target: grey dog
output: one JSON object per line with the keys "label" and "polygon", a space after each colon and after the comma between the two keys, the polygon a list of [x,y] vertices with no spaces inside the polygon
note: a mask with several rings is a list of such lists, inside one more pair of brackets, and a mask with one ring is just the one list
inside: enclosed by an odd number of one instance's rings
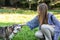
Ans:
{"label": "grey dog", "polygon": [[4,40],[11,40],[17,32],[21,30],[22,26],[21,28],[22,25],[18,24],[12,24],[14,25],[4,27],[0,27],[0,38],[2,38]]}

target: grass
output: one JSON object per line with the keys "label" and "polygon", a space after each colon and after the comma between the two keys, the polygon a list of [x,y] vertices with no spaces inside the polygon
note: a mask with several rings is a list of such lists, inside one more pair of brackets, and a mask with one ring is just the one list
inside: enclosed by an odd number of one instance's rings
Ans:
{"label": "grass", "polygon": [[[0,27],[3,27],[11,25],[15,23],[19,24],[23,24],[34,18],[37,14],[36,13],[38,12],[34,11],[28,10],[16,9],[18,10],[14,9],[13,10],[11,9],[0,9]],[[32,30],[29,30],[31,29],[27,26],[22,26],[24,27],[20,30],[22,31],[20,31],[16,34],[12,40],[38,40],[38,38],[36,38],[34,34],[35,34],[35,32],[39,29],[37,28],[36,28]],[[60,20],[60,14],[53,14],[58,18],[56,19]],[[9,10],[11,11],[8,11]],[[17,13],[17,14],[16,15],[16,13]]]}
{"label": "grass", "polygon": [[18,33],[17,34],[13,39],[14,40],[37,40],[37,39],[34,34],[36,34],[34,33],[38,30],[37,29],[31,30],[30,29],[28,26],[24,26],[26,27],[23,27],[21,31]]}
{"label": "grass", "polygon": [[[2,14],[5,13],[9,13],[12,14],[10,13],[16,14],[14,13],[23,14],[36,14],[37,12],[32,10],[24,9],[16,8],[18,9],[14,8],[8,7],[4,7],[0,9],[0,13]],[[57,14],[58,13],[59,15],[60,11],[60,10],[47,10],[50,12],[54,12],[54,14]]]}
{"label": "grass", "polygon": [[0,14],[0,22],[7,23],[24,23],[32,19],[33,19],[33,17],[37,16],[33,14],[32,15],[30,14],[31,15],[21,14]]}
{"label": "grass", "polygon": [[4,9],[0,9],[0,13],[3,13],[1,14],[5,13],[9,13],[12,14],[10,13],[16,14],[14,13],[23,14],[34,14],[38,12],[31,10],[24,10],[19,8],[15,9],[17,8],[2,8]]}

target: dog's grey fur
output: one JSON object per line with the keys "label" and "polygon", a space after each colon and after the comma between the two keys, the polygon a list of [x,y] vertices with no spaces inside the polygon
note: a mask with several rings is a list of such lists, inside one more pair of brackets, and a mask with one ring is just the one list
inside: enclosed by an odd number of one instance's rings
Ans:
{"label": "dog's grey fur", "polygon": [[11,40],[13,38],[14,34],[15,34],[21,29],[21,25],[19,24],[15,24],[11,26],[6,27],[8,26],[4,27],[0,27],[0,38],[3,38],[5,40]]}

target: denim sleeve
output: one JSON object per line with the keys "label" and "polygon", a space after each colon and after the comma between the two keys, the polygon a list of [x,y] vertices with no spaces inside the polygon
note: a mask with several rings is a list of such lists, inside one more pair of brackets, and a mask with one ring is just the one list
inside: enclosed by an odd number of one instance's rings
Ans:
{"label": "denim sleeve", "polygon": [[30,28],[31,30],[39,26],[38,16],[35,17],[35,18],[28,22],[27,23],[27,24]]}
{"label": "denim sleeve", "polygon": [[58,40],[58,39],[60,35],[60,23],[56,18],[55,16],[52,16],[54,25],[56,26],[55,29],[54,33],[55,32],[54,36],[54,40]]}
{"label": "denim sleeve", "polygon": [[54,15],[52,17],[53,23],[55,26],[55,30],[56,32],[60,32],[60,21],[58,21]]}
{"label": "denim sleeve", "polygon": [[54,40],[58,40],[60,36],[60,33],[58,31],[56,34],[55,32],[54,39]]}
{"label": "denim sleeve", "polygon": [[55,26],[56,25],[58,27],[60,27],[60,21],[58,21],[54,15],[52,15],[52,19]]}

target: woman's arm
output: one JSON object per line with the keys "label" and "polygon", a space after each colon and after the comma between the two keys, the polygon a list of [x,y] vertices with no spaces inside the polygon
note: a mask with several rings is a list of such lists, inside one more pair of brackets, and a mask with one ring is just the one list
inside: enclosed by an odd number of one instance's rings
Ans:
{"label": "woman's arm", "polygon": [[59,27],[60,27],[60,21],[58,21],[54,15],[52,15],[52,19],[54,24],[55,25]]}
{"label": "woman's arm", "polygon": [[22,25],[22,26],[26,25],[30,27],[31,30],[39,26],[38,16],[37,16],[30,21]]}
{"label": "woman's arm", "polygon": [[36,17],[31,20],[32,21],[27,22],[27,25],[31,28],[29,29],[33,29],[39,26],[38,16],[36,16]]}

